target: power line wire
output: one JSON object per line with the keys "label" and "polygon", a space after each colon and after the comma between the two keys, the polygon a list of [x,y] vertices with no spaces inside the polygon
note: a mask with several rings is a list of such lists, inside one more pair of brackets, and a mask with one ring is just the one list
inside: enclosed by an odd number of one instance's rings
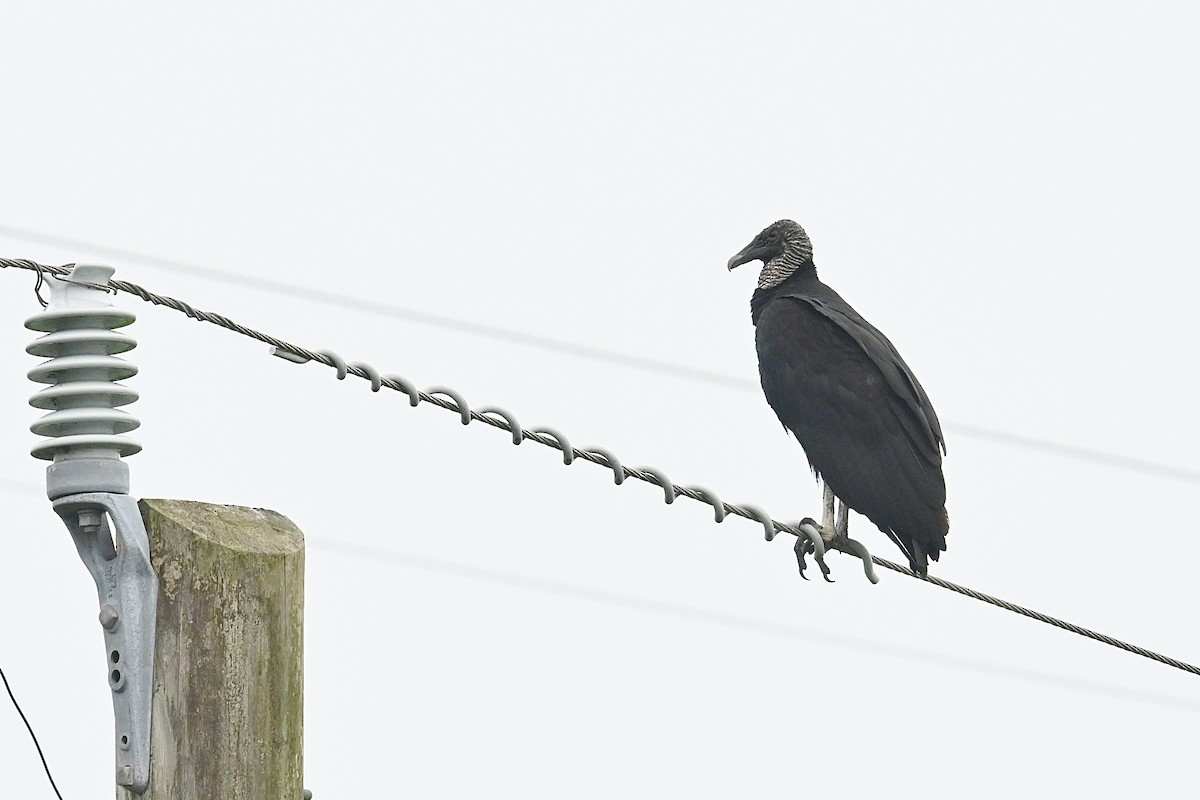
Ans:
{"label": "power line wire", "polygon": [[356,311],[365,311],[377,315],[513,343],[559,353],[738,389],[755,388],[753,382],[719,373],[538,335],[345,295],[312,289],[283,282],[218,269],[78,240],[17,229],[0,224],[0,235],[15,239],[86,250],[108,257],[139,262],[173,272],[212,281],[227,283]]}
{"label": "power line wire", "polygon": [[1192,483],[1200,483],[1200,471],[1188,469],[1099,450],[1054,442],[962,423],[946,423],[945,427],[958,433],[1004,445],[1042,452],[1051,455],[1092,462],[1130,471]]}
{"label": "power line wire", "polygon": [[[981,674],[1190,713],[1200,714],[1200,700],[1140,690],[1069,676],[831,632],[797,626],[632,595],[407,553],[365,544],[340,542],[307,535],[305,544],[350,558],[436,573],[473,581],[573,599],[621,609],[717,626],[735,630],[815,643],[833,648],[880,655],[943,668]],[[32,496],[41,492],[35,485],[14,481],[0,481],[0,490]]]}
{"label": "power line wire", "polygon": [[[753,505],[732,505],[721,501],[715,493],[698,486],[684,487],[673,483],[661,471],[651,467],[627,468],[614,455],[603,448],[574,448],[562,433],[547,428],[529,430],[521,427],[511,413],[493,406],[473,410],[459,393],[447,387],[434,387],[421,392],[405,378],[396,375],[382,376],[370,365],[363,363],[348,363],[331,351],[312,351],[239,324],[221,315],[203,311],[175,298],[155,294],[136,284],[119,280],[109,280],[108,287],[135,295],[148,302],[172,308],[194,319],[216,325],[272,346],[276,355],[298,363],[314,361],[335,369],[339,381],[351,374],[369,381],[373,392],[383,388],[406,393],[413,408],[423,402],[457,413],[464,425],[477,421],[511,433],[514,445],[530,440],[561,451],[567,466],[577,458],[610,469],[618,486],[630,477],[663,489],[665,502],[669,504],[680,496],[711,505],[718,523],[730,514],[760,522],[769,541],[779,531],[799,537],[807,536],[800,528],[774,520],[765,510]],[[1176,659],[937,577],[918,574],[908,568],[870,554],[871,563],[1058,628],[1195,675],[1200,676],[1200,667]],[[12,267],[63,276],[70,271],[65,267],[47,266],[24,260],[0,259],[0,267]]]}
{"label": "power line wire", "polygon": [[[197,278],[243,286],[276,294],[488,338],[559,353],[709,384],[735,390],[757,392],[760,388],[755,381],[703,369],[566,341],[360,298],[307,288],[293,284],[203,266],[82,240],[0,225],[0,234],[12,239],[85,250],[110,257],[137,262]],[[1117,468],[1200,485],[1200,471],[1085,447],[1065,444],[976,425],[950,421],[944,427],[961,435],[1054,456],[1094,462]]]}
{"label": "power line wire", "polygon": [[530,591],[748,632],[811,642],[835,648],[886,656],[909,661],[1066,689],[1193,713],[1200,713],[1200,703],[1192,699],[1149,692],[1061,675],[873,640],[620,593],[400,552],[378,547],[306,537],[307,544],[346,556],[386,562],[395,565]]}
{"label": "power line wire", "polygon": [[3,682],[9,697],[26,727],[37,751],[47,777],[58,800],[62,800],[62,796],[57,787],[40,744],[29,721],[17,701],[2,668],[0,668],[0,678]]}

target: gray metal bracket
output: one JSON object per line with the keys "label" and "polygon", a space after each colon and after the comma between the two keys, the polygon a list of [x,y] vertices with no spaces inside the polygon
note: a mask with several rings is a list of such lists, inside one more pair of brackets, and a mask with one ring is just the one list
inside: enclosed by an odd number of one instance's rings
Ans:
{"label": "gray metal bracket", "polygon": [[127,495],[96,492],[64,496],[54,500],[52,506],[66,524],[82,560],[96,583],[100,605],[99,619],[104,633],[108,679],[113,698],[116,746],[116,783],[139,795],[147,789],[150,777],[150,731],[158,581],[151,564],[148,536],[135,499]]}

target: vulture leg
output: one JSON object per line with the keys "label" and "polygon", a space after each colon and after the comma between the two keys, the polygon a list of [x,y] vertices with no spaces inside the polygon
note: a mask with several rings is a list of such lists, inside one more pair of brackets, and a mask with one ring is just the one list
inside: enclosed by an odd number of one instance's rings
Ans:
{"label": "vulture leg", "polygon": [[[870,553],[864,545],[848,536],[848,524],[849,508],[838,498],[837,507],[836,523],[833,528],[834,534],[829,546],[833,548],[852,553],[863,561],[865,574],[872,584],[878,583],[879,579],[875,572]],[[826,485],[826,503],[831,495]],[[827,505],[827,514],[830,509]]]}
{"label": "vulture leg", "polygon": [[836,499],[832,489],[828,484],[822,481],[823,489],[823,513],[821,526],[823,535],[827,541],[836,537],[835,524],[835,503]]}

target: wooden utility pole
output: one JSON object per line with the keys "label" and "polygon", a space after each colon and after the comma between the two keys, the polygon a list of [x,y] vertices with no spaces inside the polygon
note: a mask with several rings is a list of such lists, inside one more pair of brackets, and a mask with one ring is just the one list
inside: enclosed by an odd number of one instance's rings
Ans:
{"label": "wooden utility pole", "polygon": [[118,787],[117,800],[299,800],[303,795],[303,630],[304,546],[302,533],[285,517],[273,511],[175,500],[143,500],[139,503],[148,534],[154,569],[159,578],[149,790],[140,797]]}

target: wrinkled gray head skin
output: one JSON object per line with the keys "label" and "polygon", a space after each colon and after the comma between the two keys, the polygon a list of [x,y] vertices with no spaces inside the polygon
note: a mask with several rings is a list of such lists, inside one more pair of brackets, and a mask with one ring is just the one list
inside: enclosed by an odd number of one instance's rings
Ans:
{"label": "wrinkled gray head skin", "polygon": [[803,228],[796,222],[787,219],[777,221],[763,230],[744,248],[729,260],[727,268],[731,270],[740,265],[755,260],[761,260],[764,265],[758,280],[758,288],[769,289],[780,284],[812,258],[812,244]]}

